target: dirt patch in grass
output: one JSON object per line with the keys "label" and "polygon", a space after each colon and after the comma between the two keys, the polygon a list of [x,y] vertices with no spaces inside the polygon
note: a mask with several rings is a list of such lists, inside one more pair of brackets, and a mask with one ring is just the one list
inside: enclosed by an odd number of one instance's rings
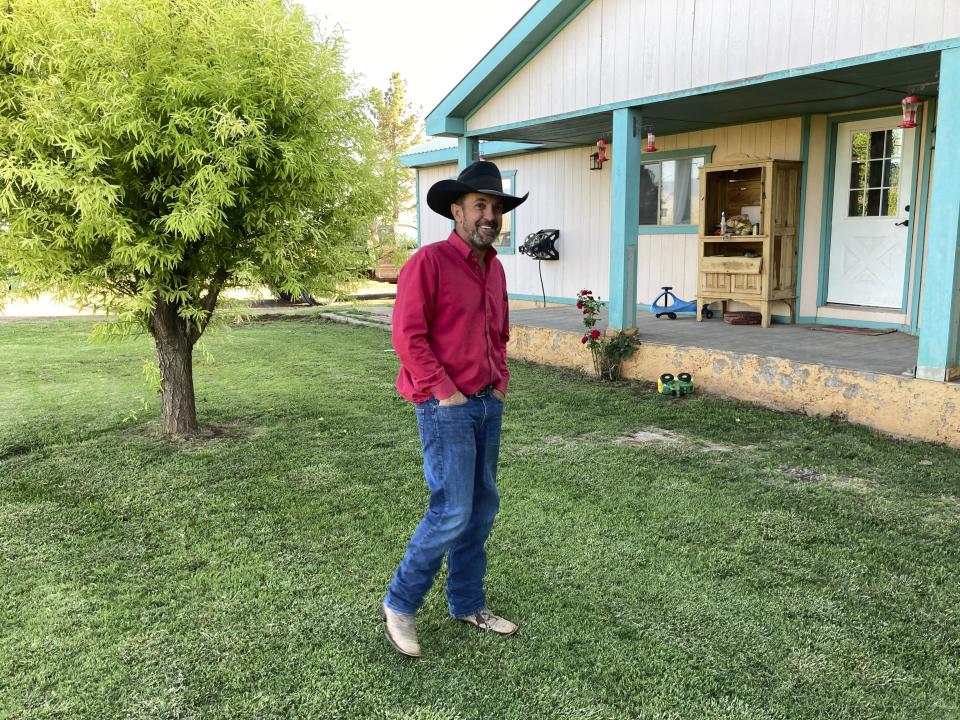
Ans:
{"label": "dirt patch in grass", "polygon": [[683,434],[659,428],[647,428],[626,436],[617,437],[615,442],[626,445],[639,447],[651,445],[686,447],[698,450],[702,452],[714,452],[727,453],[739,450],[750,450],[755,446],[730,446],[717,444],[698,438],[687,436]]}
{"label": "dirt patch in grass", "polygon": [[191,436],[168,436],[161,432],[159,424],[152,423],[138,434],[153,442],[160,443],[172,448],[185,452],[193,452],[208,449],[220,441],[231,440],[248,440],[261,434],[265,429],[258,426],[242,425],[238,423],[227,425],[202,425],[199,434]]}
{"label": "dirt patch in grass", "polygon": [[20,456],[30,454],[34,449],[33,447],[25,444],[15,444],[15,445],[4,447],[0,445],[0,461],[6,460]]}
{"label": "dirt patch in grass", "polygon": [[829,475],[814,468],[805,468],[789,467],[782,470],[784,474],[800,482],[818,484],[827,484],[837,489],[848,490],[862,492],[875,490],[880,487],[879,483],[873,480],[851,476],[835,475]]}

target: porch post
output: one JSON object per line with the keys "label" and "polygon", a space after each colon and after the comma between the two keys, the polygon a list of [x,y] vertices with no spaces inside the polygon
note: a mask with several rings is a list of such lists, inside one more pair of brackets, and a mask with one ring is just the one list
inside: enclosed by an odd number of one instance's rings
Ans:
{"label": "porch post", "polygon": [[613,114],[611,200],[612,215],[611,220],[608,326],[615,330],[628,330],[636,327],[637,279],[637,246],[638,242],[641,114],[639,108],[616,109]]}
{"label": "porch post", "polygon": [[960,322],[960,259],[957,254],[960,237],[960,47],[941,51],[939,92],[936,121],[936,156],[931,181],[930,202],[926,238],[926,259],[924,269],[921,308],[922,312],[916,377],[938,381],[950,380],[956,374],[958,361],[958,326]]}
{"label": "porch post", "polygon": [[479,142],[477,138],[469,137],[458,137],[458,151],[457,155],[458,161],[458,172],[461,172],[473,162],[479,159]]}

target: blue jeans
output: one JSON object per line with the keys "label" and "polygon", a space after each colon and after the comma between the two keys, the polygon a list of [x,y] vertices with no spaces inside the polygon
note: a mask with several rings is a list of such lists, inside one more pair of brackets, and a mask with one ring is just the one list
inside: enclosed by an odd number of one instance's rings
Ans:
{"label": "blue jeans", "polygon": [[425,478],[430,491],[429,508],[416,529],[385,596],[385,605],[396,612],[414,615],[421,606],[446,553],[448,569],[446,589],[449,611],[455,618],[469,615],[487,606],[483,586],[487,562],[484,546],[499,508],[499,497],[496,481],[503,404],[490,394],[484,397],[470,397],[465,405],[450,407],[440,406],[435,399],[416,405],[416,416],[423,450]]}

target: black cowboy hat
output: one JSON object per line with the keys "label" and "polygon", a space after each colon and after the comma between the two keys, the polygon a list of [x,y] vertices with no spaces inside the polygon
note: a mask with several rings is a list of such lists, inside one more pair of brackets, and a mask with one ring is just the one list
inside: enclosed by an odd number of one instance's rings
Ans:
{"label": "black cowboy hat", "polygon": [[529,194],[519,197],[503,192],[501,173],[493,162],[478,159],[462,171],[456,180],[447,179],[436,182],[427,192],[427,204],[432,210],[449,219],[453,219],[450,207],[459,197],[468,193],[480,193],[501,198],[503,202],[503,212],[508,212],[524,202]]}

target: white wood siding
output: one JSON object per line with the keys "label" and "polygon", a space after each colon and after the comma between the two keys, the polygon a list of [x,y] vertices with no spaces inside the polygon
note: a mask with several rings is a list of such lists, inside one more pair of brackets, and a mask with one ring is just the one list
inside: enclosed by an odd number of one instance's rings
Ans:
{"label": "white wood siding", "polygon": [[[610,171],[592,172],[588,169],[589,147],[493,158],[502,172],[516,170],[516,194],[530,192],[530,198],[514,212],[516,247],[531,233],[540,229],[558,228],[561,236],[557,244],[561,260],[542,262],[544,285],[547,297],[575,298],[577,291],[586,286],[607,300],[609,283],[610,189]],[[451,222],[430,210],[426,204],[426,194],[433,182],[457,175],[456,164],[421,168],[418,196],[420,206],[421,244],[444,240],[451,231]],[[537,261],[517,252],[499,256],[506,272],[508,292],[514,295],[542,296]]]}
{"label": "white wood siding", "polygon": [[[604,299],[609,298],[610,176],[609,171],[591,172],[588,165],[589,147],[494,158],[501,171],[516,170],[516,193],[531,192],[528,200],[516,210],[515,220],[517,247],[530,234],[540,229],[555,228],[560,229],[560,237],[556,246],[560,253],[560,261],[545,261],[541,264],[546,297],[573,298],[580,289],[587,287]],[[541,296],[538,262],[518,252],[499,255],[507,276],[508,292],[513,295]]]}
{"label": "white wood siding", "polygon": [[420,244],[423,245],[444,240],[448,237],[452,229],[452,221],[439,215],[430,209],[426,203],[427,190],[437,181],[457,176],[458,172],[456,163],[423,168],[419,169],[419,177],[417,201],[419,209],[419,234]]}
{"label": "white wood siding", "polygon": [[651,0],[594,0],[466,122],[470,130],[494,127],[637,98],[641,98],[926,43],[960,36],[960,0]]}

